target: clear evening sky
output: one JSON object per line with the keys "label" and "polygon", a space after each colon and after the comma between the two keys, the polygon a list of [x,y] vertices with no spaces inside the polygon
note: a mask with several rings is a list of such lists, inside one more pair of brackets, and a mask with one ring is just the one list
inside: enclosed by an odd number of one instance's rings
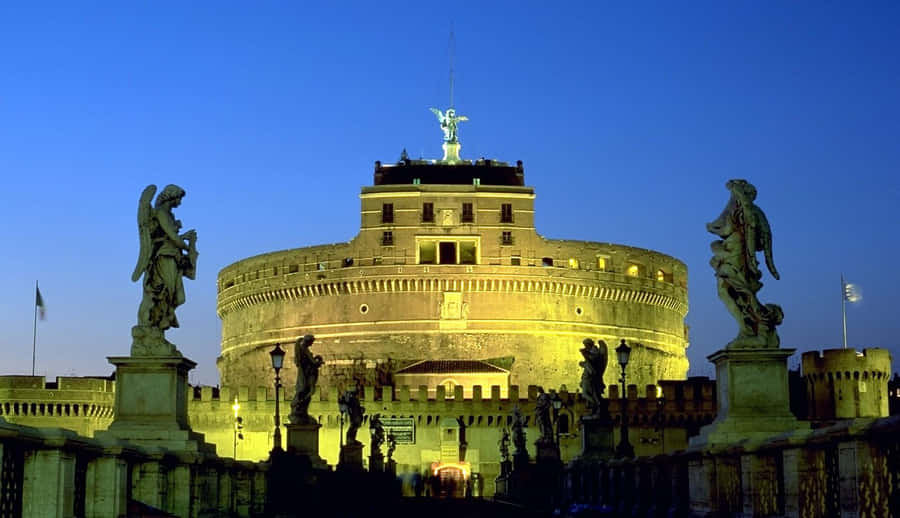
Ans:
{"label": "clear evening sky", "polygon": [[471,119],[459,126],[463,157],[524,161],[527,184],[536,187],[537,232],[548,237],[613,242],[654,249],[685,261],[690,279],[691,374],[712,374],[706,357],[734,337],[737,326],[717,298],[705,223],[718,217],[728,198],[725,181],[742,177],[755,184],[774,233],[774,258],[783,280],[766,275],[759,299],[783,305],[782,345],[804,351],[841,346],[840,273],[863,287],[865,299],[847,310],[850,346],[887,348],[900,357],[900,322],[895,301],[900,284],[900,144],[900,6],[895,2],[671,2],[618,5],[602,2],[407,2],[366,2],[334,8],[298,2],[147,2],[71,2],[0,7],[0,373],[30,374],[35,280],[39,279],[48,317],[38,324],[38,375],[107,375],[113,370],[104,357],[127,354],[142,288],[129,280],[138,255],[137,202],[144,185],[177,183],[188,191],[175,216],[199,232],[198,280],[186,282],[188,302],[177,311],[182,327],[168,334],[184,354],[199,363],[191,381],[215,385],[221,323],[215,314],[216,274],[235,260],[268,251],[350,240],[359,229],[359,188],[372,182],[373,161],[396,161],[404,147],[412,157],[440,158],[441,131],[428,107],[447,107],[448,37],[452,20],[456,36],[456,108]]}

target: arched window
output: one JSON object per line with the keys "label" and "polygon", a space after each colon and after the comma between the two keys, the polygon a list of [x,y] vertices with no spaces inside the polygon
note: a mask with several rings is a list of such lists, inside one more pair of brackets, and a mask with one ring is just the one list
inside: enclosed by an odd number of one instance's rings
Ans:
{"label": "arched window", "polygon": [[639,266],[635,264],[630,264],[632,265],[629,265],[626,271],[627,275],[630,276],[634,277],[638,277],[640,272]]}

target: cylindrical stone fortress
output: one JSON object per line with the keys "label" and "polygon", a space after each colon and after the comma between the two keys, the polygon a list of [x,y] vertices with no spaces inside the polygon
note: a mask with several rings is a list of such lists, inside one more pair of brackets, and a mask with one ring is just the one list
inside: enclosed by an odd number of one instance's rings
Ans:
{"label": "cylindrical stone fortress", "polygon": [[[687,271],[682,261],[653,251],[606,243],[545,239],[534,231],[533,188],[525,186],[523,168],[489,160],[458,166],[406,160],[388,167],[376,162],[374,186],[361,189],[361,231],[351,242],[274,252],[245,259],[223,269],[218,276],[218,313],[223,322],[222,353],[218,361],[223,386],[254,385],[273,376],[268,353],[276,342],[288,345],[289,359],[296,338],[310,332],[317,337],[313,352],[326,358],[320,383],[346,385],[363,375],[371,382],[388,384],[393,371],[422,359],[478,359],[510,370],[510,384],[577,387],[581,376],[579,348],[584,337],[604,339],[610,348],[610,365],[606,372],[606,384],[616,383],[619,371],[613,350],[622,337],[635,346],[628,369],[629,381],[643,387],[660,379],[684,379],[688,366],[686,354]],[[283,373],[288,387],[293,386],[294,367],[289,360]]]}
{"label": "cylindrical stone fortress", "polygon": [[855,349],[828,349],[821,352],[813,351],[802,353],[802,374],[806,383],[808,416],[812,420],[848,419],[866,417],[885,417],[889,415],[889,403],[888,384],[891,374],[891,355],[887,349],[870,348],[858,353]]}

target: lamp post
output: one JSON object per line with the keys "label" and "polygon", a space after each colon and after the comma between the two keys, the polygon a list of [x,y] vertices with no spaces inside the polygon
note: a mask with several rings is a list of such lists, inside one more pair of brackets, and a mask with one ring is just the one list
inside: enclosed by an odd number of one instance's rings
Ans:
{"label": "lamp post", "polygon": [[275,347],[270,353],[273,368],[275,372],[275,425],[273,439],[273,453],[280,453],[282,451],[282,446],[280,426],[279,397],[279,390],[281,386],[279,373],[283,365],[285,351],[280,348],[280,343],[276,343]]}
{"label": "lamp post", "polygon": [[560,449],[560,427],[559,418],[560,410],[563,406],[563,402],[559,395],[556,391],[551,389],[550,394],[551,402],[553,410],[553,418],[556,430],[555,431],[555,440],[557,449]]}
{"label": "lamp post", "polygon": [[233,456],[236,460],[236,451],[237,441],[243,438],[241,431],[243,427],[242,424],[242,419],[239,415],[240,405],[236,396],[232,407],[234,414],[233,446]]}
{"label": "lamp post", "polygon": [[628,439],[628,426],[627,403],[628,405],[626,378],[626,367],[628,363],[631,350],[623,338],[620,344],[615,350],[618,362],[621,367],[621,376],[620,380],[622,389],[620,398],[621,404],[621,412],[622,418],[620,434],[620,441],[616,448],[616,456],[620,458],[627,458],[634,457],[634,450]]}

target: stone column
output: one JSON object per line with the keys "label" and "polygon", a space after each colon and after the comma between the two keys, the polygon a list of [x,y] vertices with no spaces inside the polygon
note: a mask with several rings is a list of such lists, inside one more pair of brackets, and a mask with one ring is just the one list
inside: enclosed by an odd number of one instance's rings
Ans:
{"label": "stone column", "polygon": [[825,470],[825,455],[822,450],[814,448],[807,449],[799,448],[790,448],[783,451],[784,497],[784,517],[789,518],[827,518],[827,505],[826,498],[827,486]]}
{"label": "stone column", "polygon": [[234,500],[234,484],[232,476],[232,472],[230,468],[231,463],[221,468],[218,473],[218,509],[223,514],[228,515],[234,507],[233,498]]}
{"label": "stone column", "polygon": [[690,459],[689,464],[690,511],[692,516],[702,517],[709,516],[728,516],[741,510],[741,470],[739,458],[723,456],[704,455]]}
{"label": "stone column", "polygon": [[127,461],[118,456],[122,451],[111,451],[104,455],[91,460],[87,468],[86,481],[85,512],[87,517],[102,518],[112,516],[121,516],[125,514],[127,509],[127,484],[129,467]]}
{"label": "stone column", "polygon": [[860,516],[889,516],[890,474],[888,473],[886,459],[884,455],[868,442],[854,440],[840,443],[838,447],[840,478],[840,507],[841,517],[854,518]]}
{"label": "stone column", "polygon": [[178,516],[193,516],[192,512],[194,496],[194,492],[195,464],[180,462],[167,471],[168,495],[168,505],[166,510]]}
{"label": "stone column", "polygon": [[68,518],[74,514],[74,493],[75,455],[60,449],[51,450],[33,450],[26,453],[25,458],[23,484],[22,511],[23,516]]}
{"label": "stone column", "polygon": [[168,489],[165,473],[165,469],[161,462],[161,455],[155,459],[146,460],[132,467],[132,497],[133,499],[158,509],[167,509],[168,499],[167,493]]}
{"label": "stone column", "polygon": [[773,455],[750,453],[741,456],[741,482],[743,515],[748,516],[772,516],[781,512],[778,508],[779,492],[776,459]]}

